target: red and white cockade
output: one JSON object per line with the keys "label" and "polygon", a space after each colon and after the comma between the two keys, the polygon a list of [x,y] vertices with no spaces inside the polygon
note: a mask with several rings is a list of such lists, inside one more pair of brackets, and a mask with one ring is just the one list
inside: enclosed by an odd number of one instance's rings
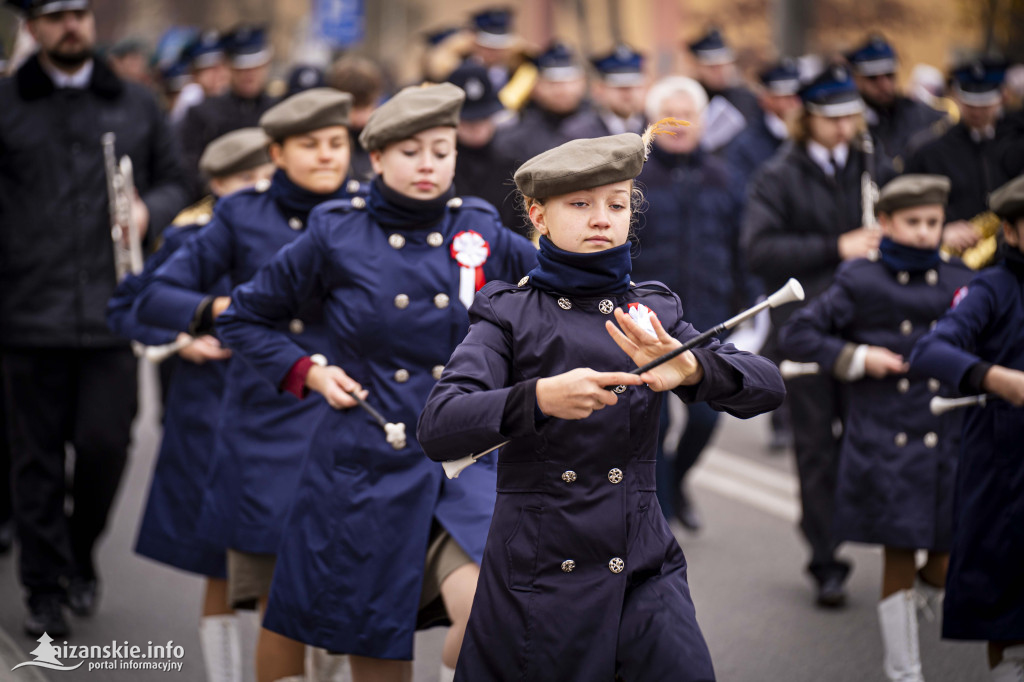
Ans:
{"label": "red and white cockade", "polygon": [[451,245],[451,256],[457,261],[460,267],[459,299],[467,309],[471,306],[476,292],[484,286],[485,282],[483,267],[490,253],[489,244],[479,233],[471,230],[459,232],[454,238]]}

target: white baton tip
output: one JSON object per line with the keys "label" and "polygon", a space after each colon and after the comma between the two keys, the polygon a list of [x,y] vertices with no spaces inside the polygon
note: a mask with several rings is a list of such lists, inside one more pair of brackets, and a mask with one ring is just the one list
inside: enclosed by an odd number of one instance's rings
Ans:
{"label": "white baton tip", "polygon": [[805,294],[801,285],[795,278],[790,278],[784,286],[768,297],[768,303],[771,308],[775,308],[786,303],[804,300]]}
{"label": "white baton tip", "polygon": [[400,450],[406,448],[406,428],[404,423],[385,423],[384,428],[387,442],[396,450]]}

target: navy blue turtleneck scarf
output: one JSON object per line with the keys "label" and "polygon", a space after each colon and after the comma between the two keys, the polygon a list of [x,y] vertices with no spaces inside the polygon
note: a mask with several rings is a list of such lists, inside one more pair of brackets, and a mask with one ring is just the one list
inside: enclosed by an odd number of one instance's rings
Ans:
{"label": "navy blue turtleneck scarf", "polygon": [[450,186],[447,191],[435,199],[421,200],[407,196],[389,187],[378,174],[371,183],[367,206],[368,212],[378,224],[391,229],[424,229],[433,227],[443,218],[448,201],[453,197],[455,192],[454,185]]}
{"label": "navy blue turtleneck scarf", "polygon": [[622,294],[628,291],[631,271],[630,243],[594,253],[578,253],[565,251],[556,246],[545,236],[541,236],[539,241],[538,266],[529,273],[530,285],[554,293],[582,297]]}
{"label": "navy blue turtleneck scarf", "polygon": [[277,169],[274,174],[270,187],[268,191],[276,203],[284,208],[291,214],[305,219],[313,208],[319,204],[329,200],[346,198],[347,194],[344,189],[345,182],[333,193],[321,193],[313,192],[302,187],[293,182],[282,169]]}
{"label": "navy blue turtleneck scarf", "polygon": [[921,272],[936,266],[942,261],[938,249],[920,249],[896,243],[888,237],[883,237],[880,246],[880,253],[881,261],[889,268],[894,271]]}

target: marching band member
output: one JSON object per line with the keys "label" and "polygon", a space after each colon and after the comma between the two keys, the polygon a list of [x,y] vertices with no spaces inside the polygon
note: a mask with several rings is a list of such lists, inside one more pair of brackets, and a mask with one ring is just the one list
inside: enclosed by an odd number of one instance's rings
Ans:
{"label": "marching band member", "polygon": [[[846,428],[839,458],[834,525],[835,540],[883,545],[884,568],[879,617],[885,654],[884,669],[889,680],[922,680],[914,589],[916,576],[934,591],[944,587],[952,523],[952,503],[960,424],[955,413],[940,418],[931,414],[927,403],[939,389],[939,381],[909,370],[906,360],[915,342],[947,308],[956,291],[968,281],[972,273],[959,261],[945,262],[938,253],[950,180],[942,175],[905,175],[892,180],[882,189],[876,208],[883,235],[878,259],[857,259],[841,264],[830,289],[792,316],[779,335],[782,354],[797,361],[816,362],[841,381],[850,382]],[[928,561],[917,573],[915,551],[928,550]]]}
{"label": "marching band member", "polygon": [[[567,682],[575,680],[713,680],[714,672],[689,593],[685,558],[659,510],[655,492],[655,445],[661,401],[658,391],[673,390],[687,402],[705,401],[738,417],[749,417],[778,406],[785,391],[777,369],[768,361],[714,341],[640,376],[627,373],[697,334],[683,318],[679,299],[661,283],[631,283],[629,231],[636,201],[634,185],[650,146],[634,132],[614,136],[571,141],[527,161],[514,176],[534,227],[541,234],[539,265],[517,284],[493,282],[483,289],[472,306],[473,323],[464,342],[457,348],[420,417],[418,434],[429,457],[442,461],[509,442],[500,452],[496,507],[456,679],[476,682],[521,679]],[[625,336],[611,323],[613,313]]]}
{"label": "marching band member", "polygon": [[[165,386],[163,436],[135,546],[136,553],[172,567],[207,577],[199,633],[209,682],[227,682],[241,679],[242,663],[237,617],[233,614],[227,595],[225,548],[200,540],[197,525],[210,453],[214,447],[229,354],[212,335],[192,339],[187,334],[140,325],[132,312],[133,303],[159,265],[211,220],[216,200],[269,178],[274,170],[267,152],[269,140],[260,128],[245,128],[218,138],[208,146],[200,160],[200,169],[209,180],[212,195],[181,213],[164,233],[162,246],[147,262],[142,275],[129,275],[120,284],[107,307],[107,322],[116,333],[151,346],[187,342],[177,353],[181,361],[170,358],[159,367],[174,365]],[[229,282],[224,277],[206,293],[215,297],[230,294]]]}
{"label": "marching band member", "polygon": [[1004,239],[1002,264],[982,272],[955,296],[953,308],[940,320],[934,330],[918,342],[910,358],[911,369],[935,377],[969,395],[989,393],[994,398],[987,406],[970,408],[965,414],[961,454],[957,471],[953,537],[943,614],[943,638],[987,641],[992,682],[1014,682],[1024,678],[1024,593],[1020,576],[1024,575],[1024,460],[1021,456],[1024,439],[1024,310],[1024,176],[1020,176],[993,192],[988,205],[1001,220]]}
{"label": "marching band member", "polygon": [[[221,336],[258,372],[281,389],[302,397],[311,390],[324,395],[331,408],[314,428],[280,551],[264,627],[286,637],[350,656],[353,680],[411,680],[414,631],[446,617],[452,622],[441,656],[450,680],[468,615],[494,500],[495,469],[486,466],[457,482],[444,482],[442,471],[426,459],[416,441],[388,443],[376,422],[355,404],[354,392],[396,423],[413,425],[433,385],[468,325],[468,306],[485,280],[518,278],[536,264],[534,245],[501,225],[495,209],[481,200],[454,196],[455,130],[466,93],[449,83],[404,89],[372,114],[360,137],[377,173],[367,199],[333,202],[312,213],[308,232],[277,255],[251,282],[233,291],[231,307],[217,323]],[[295,343],[280,327],[308,301],[322,302],[329,333],[315,350],[330,359],[330,367],[314,363],[309,346]],[[291,659],[290,676],[301,672],[301,659]]]}
{"label": "marching band member", "polygon": [[[880,185],[892,176],[892,169],[881,154],[870,155],[853,143],[863,125],[863,104],[847,69],[835,65],[825,71],[799,91],[805,106],[791,140],[755,174],[749,188],[742,238],[750,268],[771,292],[792,275],[800,280],[810,300],[828,287],[840,262],[864,257],[877,248],[882,234],[864,223],[862,181],[865,171]],[[816,584],[816,601],[822,607],[838,607],[845,603],[844,584],[850,570],[849,563],[836,557],[837,545],[832,536],[834,498],[839,446],[832,423],[842,418],[842,391],[832,378],[822,375],[789,379],[787,399],[794,426],[794,446],[800,486],[802,515],[800,528],[812,552],[807,569]],[[794,310],[772,309],[772,324],[778,330]]]}
{"label": "marching band member", "polygon": [[[213,320],[228,306],[230,298],[207,293],[226,275],[234,286],[246,281],[282,247],[306,232],[309,213],[319,203],[359,191],[358,183],[345,183],[349,156],[348,118],[351,96],[332,89],[314,89],[300,93],[266,111],[260,125],[273,142],[269,149],[276,168],[272,181],[221,199],[210,223],[160,267],[136,303],[138,318],[144,323],[187,332],[197,336],[213,332]],[[310,433],[325,404],[320,400],[296,401],[269,384],[245,362],[230,363],[214,448],[198,523],[206,540],[228,548],[228,600],[235,607],[266,601],[288,509],[291,505]],[[282,325],[282,333],[310,352],[323,347],[326,332],[318,302],[311,302]],[[257,649],[259,679],[273,679],[284,641],[263,629]]]}

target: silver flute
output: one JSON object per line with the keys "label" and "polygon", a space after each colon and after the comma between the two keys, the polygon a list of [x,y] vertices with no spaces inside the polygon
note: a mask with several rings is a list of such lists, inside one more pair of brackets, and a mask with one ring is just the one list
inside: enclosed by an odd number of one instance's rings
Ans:
{"label": "silver flute", "polygon": [[137,274],[142,271],[144,263],[141,232],[133,217],[132,206],[135,199],[135,190],[132,164],[129,156],[123,156],[118,163],[115,154],[116,135],[112,132],[107,132],[101,138],[103,149],[108,191],[111,230],[116,278],[119,283],[128,273]]}

